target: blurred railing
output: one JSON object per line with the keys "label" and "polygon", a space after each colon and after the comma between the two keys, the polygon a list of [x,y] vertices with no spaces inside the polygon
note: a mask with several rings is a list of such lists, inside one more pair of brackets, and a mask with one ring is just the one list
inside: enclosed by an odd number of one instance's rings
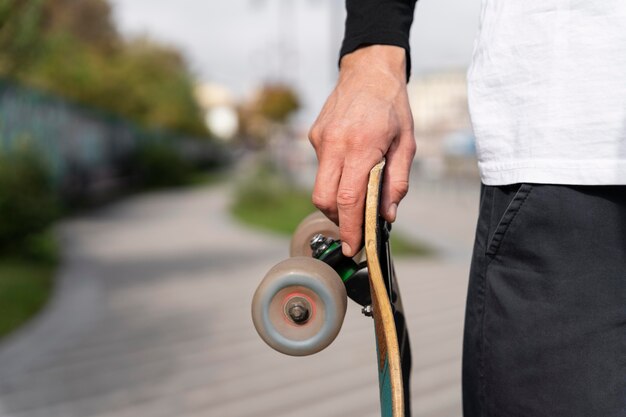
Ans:
{"label": "blurred railing", "polygon": [[17,149],[21,146],[30,146],[39,152],[49,167],[52,178],[63,194],[70,195],[106,194],[109,190],[131,185],[137,179],[133,159],[142,146],[158,143],[170,146],[184,158],[194,164],[207,166],[220,164],[227,157],[224,149],[206,138],[193,138],[162,130],[146,128],[116,116],[18,83],[12,80],[0,78],[0,153]]}

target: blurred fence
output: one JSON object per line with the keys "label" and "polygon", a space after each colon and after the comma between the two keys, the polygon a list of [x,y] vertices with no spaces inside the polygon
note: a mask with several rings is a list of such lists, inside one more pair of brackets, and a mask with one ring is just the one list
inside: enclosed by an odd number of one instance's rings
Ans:
{"label": "blurred fence", "polygon": [[184,137],[171,132],[141,127],[129,121],[102,111],[24,86],[12,80],[0,79],[0,151],[6,152],[18,149],[22,146],[29,146],[40,152],[49,168],[54,182],[65,195],[95,195],[132,184],[136,179],[134,158],[141,148],[153,144],[164,144],[170,146],[184,158],[197,165],[215,165],[221,163],[227,155],[215,142],[202,138]]}

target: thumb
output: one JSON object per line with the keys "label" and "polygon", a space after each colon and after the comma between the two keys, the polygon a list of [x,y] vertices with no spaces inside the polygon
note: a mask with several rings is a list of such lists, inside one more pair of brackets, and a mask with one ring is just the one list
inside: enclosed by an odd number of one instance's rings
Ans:
{"label": "thumb", "polygon": [[402,135],[392,143],[392,145],[386,155],[387,163],[382,193],[381,209],[381,213],[386,220],[390,222],[394,222],[397,215],[397,209],[400,202],[406,195],[409,189],[409,183],[410,171],[416,148],[415,141],[412,132]]}

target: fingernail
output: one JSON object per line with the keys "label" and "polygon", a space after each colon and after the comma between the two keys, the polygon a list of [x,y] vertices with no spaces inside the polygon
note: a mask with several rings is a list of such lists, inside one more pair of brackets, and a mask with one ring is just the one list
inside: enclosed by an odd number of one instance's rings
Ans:
{"label": "fingernail", "polygon": [[393,221],[396,219],[398,205],[396,203],[392,203],[388,210],[388,216],[392,222]]}
{"label": "fingernail", "polygon": [[350,246],[345,242],[342,242],[342,251],[345,256],[351,256],[352,254],[352,250]]}

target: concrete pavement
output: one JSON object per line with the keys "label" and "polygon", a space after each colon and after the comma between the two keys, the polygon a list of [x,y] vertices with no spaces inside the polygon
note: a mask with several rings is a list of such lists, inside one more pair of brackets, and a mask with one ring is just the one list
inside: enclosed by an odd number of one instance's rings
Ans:
{"label": "concrete pavement", "polygon": [[[289,358],[267,348],[256,335],[250,319],[249,304],[257,283],[272,265],[286,257],[288,242],[285,238],[243,228],[228,217],[229,189],[224,187],[165,192],[135,197],[94,214],[68,221],[60,228],[65,254],[55,298],[41,316],[0,345],[0,417],[48,417],[297,416],[379,416],[372,321],[360,315],[358,306],[350,303],[344,326],[337,340],[325,351],[307,358]],[[428,260],[397,260],[397,265],[413,346],[413,382],[414,416],[460,417],[460,361],[463,313],[471,236],[476,208],[475,193],[461,192],[454,198],[449,190],[424,187],[415,189],[401,208],[398,227],[413,235],[431,240],[445,251],[441,257]]]}

